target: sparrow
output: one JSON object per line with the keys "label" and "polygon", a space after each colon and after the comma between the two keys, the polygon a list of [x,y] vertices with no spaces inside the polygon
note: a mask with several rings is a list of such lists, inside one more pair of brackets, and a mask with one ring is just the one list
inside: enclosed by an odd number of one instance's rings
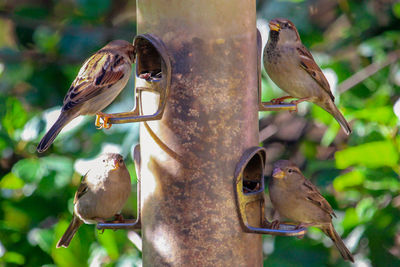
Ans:
{"label": "sparrow", "polygon": [[68,247],[73,237],[78,229],[83,223],[90,224],[94,224],[98,222],[103,222],[108,218],[115,216],[118,221],[123,220],[119,213],[129,196],[131,191],[131,180],[130,175],[125,165],[123,158],[120,154],[112,153],[108,153],[100,156],[95,161],[92,168],[84,175],[75,195],[74,200],[74,208],[72,221],[63,235],[57,244],[57,248],[62,247]]}
{"label": "sparrow", "polygon": [[288,160],[280,160],[275,163],[273,172],[269,184],[269,196],[274,207],[281,216],[298,223],[298,227],[303,227],[314,226],[319,228],[332,240],[344,259],[354,262],[354,258],[343,242],[341,238],[335,230],[332,221],[332,217],[336,216],[332,208],[325,198],[321,194],[315,185],[305,178],[297,166]]}
{"label": "sparrow", "polygon": [[37,151],[41,153],[47,150],[61,130],[71,121],[75,118],[81,115],[103,114],[99,112],[109,105],[119,94],[126,85],[130,77],[132,66],[135,60],[135,49],[132,44],[124,40],[114,40],[106,45],[85,61],[78,74],[68,91],[64,99],[60,115],[54,124],[41,140],[37,147]]}
{"label": "sparrow", "polygon": [[330,89],[330,86],[326,78],[311,54],[302,43],[298,31],[292,22],[286,19],[279,18],[269,21],[270,32],[268,41],[264,49],[263,62],[267,73],[274,83],[284,91],[290,95],[272,100],[272,102],[280,102],[285,99],[290,98],[299,98],[291,103],[296,105],[304,101],[309,101],[315,103],[333,116],[338,122],[347,135],[351,134],[351,129],[349,124],[334,103],[334,97]]}

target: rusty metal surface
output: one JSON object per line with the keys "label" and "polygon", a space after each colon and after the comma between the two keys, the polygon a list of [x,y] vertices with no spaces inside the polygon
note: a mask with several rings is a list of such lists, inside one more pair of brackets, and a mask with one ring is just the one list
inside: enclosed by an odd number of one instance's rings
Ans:
{"label": "rusty metal surface", "polygon": [[[150,121],[146,126],[141,122],[140,139],[141,146],[143,265],[148,266],[262,266],[261,235],[245,233],[240,224],[236,207],[233,182],[235,167],[246,149],[258,145],[258,114],[256,20],[255,1],[248,0],[198,1],[164,0],[138,0],[138,33],[151,33],[157,35],[166,45],[172,61],[172,83],[163,118],[159,121]],[[143,108],[153,110],[157,102],[153,95],[143,96]],[[255,211],[255,221],[260,221],[257,215]],[[154,133],[158,139],[153,138]]]}

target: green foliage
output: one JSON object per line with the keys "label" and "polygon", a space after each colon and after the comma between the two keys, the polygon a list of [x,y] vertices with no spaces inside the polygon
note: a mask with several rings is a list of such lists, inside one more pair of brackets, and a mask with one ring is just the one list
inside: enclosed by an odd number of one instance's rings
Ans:
{"label": "green foliage", "polygon": [[[88,117],[66,134],[61,136],[45,154],[39,156],[34,149],[45,131],[49,120],[49,114],[61,106],[65,94],[84,60],[109,41],[115,39],[132,40],[135,34],[135,22],[122,13],[128,4],[127,12],[135,11],[135,2],[101,0],[97,1],[86,0],[72,1],[63,0],[31,3],[0,3],[1,18],[0,23],[0,185],[0,266],[87,266],[93,262],[117,265],[125,262],[140,263],[140,255],[127,239],[125,231],[106,231],[103,235],[98,234],[93,225],[82,225],[68,249],[56,249],[56,243],[66,229],[72,217],[72,202],[81,177],[76,171],[76,160],[93,158],[102,151],[102,144],[127,145],[122,151],[131,172],[133,165],[130,155],[130,146],[137,144],[138,134],[137,126],[131,125],[110,130],[111,134],[95,129],[93,117]],[[129,109],[133,103],[131,92],[128,88],[116,102]],[[134,193],[123,213],[128,218],[135,215],[136,201]],[[115,19],[121,22],[113,28],[109,27]],[[131,178],[136,182],[136,175]],[[122,20],[118,16],[125,16]]]}
{"label": "green foliage", "polygon": [[[137,180],[130,154],[131,147],[138,140],[138,129],[136,124],[115,126],[108,131],[97,131],[93,124],[93,117],[87,117],[67,133],[61,135],[45,154],[37,155],[35,148],[46,129],[50,114],[61,106],[65,94],[84,60],[94,52],[112,39],[132,40],[135,34],[135,1],[86,0],[60,1],[2,1],[0,7],[0,130],[0,266],[86,266],[97,263],[109,266],[140,266],[141,254],[128,240],[125,231],[106,231],[102,234],[92,225],[82,225],[68,249],[56,249],[56,244],[71,220],[74,193],[81,180],[75,165],[79,160],[92,158],[99,154],[104,144],[121,145],[133,182]],[[340,83],[371,64],[385,62],[390,54],[400,48],[400,4],[395,1],[327,1],[279,0],[275,1],[258,1],[258,17],[267,20],[276,17],[288,17],[298,26],[302,40],[325,72],[329,69],[333,77],[330,81],[339,108],[351,123],[354,133],[347,139],[333,118],[318,106],[300,103],[299,114],[293,117],[298,121],[306,120],[307,125],[297,139],[282,140],[276,135],[262,144],[268,148],[281,144],[283,148],[279,155],[268,154],[268,161],[278,157],[298,159],[306,176],[312,180],[331,204],[338,216],[333,223],[361,264],[376,266],[400,266],[399,222],[400,158],[399,113],[393,108],[400,95],[400,65],[398,61],[388,65],[346,91],[338,92]],[[265,252],[264,266],[347,266],[329,240],[318,230],[311,228],[303,239],[265,236],[264,247],[272,248]],[[284,95],[263,73],[263,101]],[[132,81],[116,101],[122,107],[132,107]],[[135,189],[123,213],[136,217]],[[263,119],[275,118],[283,113],[262,113]]]}
{"label": "green foliage", "polygon": [[[300,104],[299,109],[302,114],[297,118],[306,117],[310,121],[301,136],[295,140],[281,140],[277,134],[264,142],[264,147],[275,146],[278,141],[285,145],[285,150],[274,157],[289,158],[301,164],[306,176],[316,184],[338,214],[338,218],[333,220],[337,230],[345,240],[354,254],[357,262],[371,266],[396,266],[400,264],[400,246],[398,240],[400,221],[399,211],[400,175],[400,138],[398,134],[400,124],[399,73],[400,66],[398,58],[386,67],[378,67],[400,48],[400,32],[398,27],[400,20],[400,5],[394,1],[332,1],[330,6],[325,1],[304,2],[295,4],[290,1],[270,1],[260,6],[260,16],[267,20],[277,17],[286,17],[293,21],[298,28],[303,43],[309,48],[324,72],[329,69],[334,72],[335,79],[328,79],[336,97],[335,102],[351,124],[354,132],[346,139],[335,121],[327,112],[314,105]],[[273,245],[273,253],[268,252],[264,266],[346,266],[331,243],[312,229],[302,240],[278,237],[266,239],[266,242]],[[348,78],[355,79],[355,73],[369,66],[371,71],[371,64],[375,65],[376,73],[369,75],[355,86],[340,92],[342,82]],[[264,100],[282,96],[285,93],[277,89],[265,74],[263,82]],[[303,14],[308,9],[311,13]],[[265,120],[274,121],[267,117]],[[288,125],[283,125],[281,130]]]}

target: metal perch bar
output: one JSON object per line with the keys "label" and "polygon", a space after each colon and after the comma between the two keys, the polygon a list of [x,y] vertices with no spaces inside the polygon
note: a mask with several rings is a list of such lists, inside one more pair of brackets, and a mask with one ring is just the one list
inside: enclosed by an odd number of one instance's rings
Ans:
{"label": "metal perch bar", "polygon": [[[128,112],[97,115],[96,122],[104,121],[102,125],[96,125],[100,128],[109,128],[113,124],[117,124],[155,120],[159,120],[162,118],[166,104],[171,84],[171,79],[172,69],[169,55],[162,41],[157,37],[151,34],[143,34],[135,37],[134,42],[136,50],[136,74],[146,71],[150,72],[155,68],[160,68],[162,73],[161,80],[153,82],[154,81],[147,81],[145,86],[135,87],[135,95],[136,100],[135,107],[132,111]],[[159,100],[157,109],[153,114],[145,115],[144,116],[141,108],[142,102],[142,91],[154,92],[159,94]]]}

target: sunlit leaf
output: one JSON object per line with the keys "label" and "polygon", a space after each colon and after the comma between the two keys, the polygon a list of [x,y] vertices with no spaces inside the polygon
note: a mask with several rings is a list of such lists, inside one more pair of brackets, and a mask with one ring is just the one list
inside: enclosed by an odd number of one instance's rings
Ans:
{"label": "sunlit leaf", "polygon": [[393,11],[394,15],[398,18],[400,18],[400,3],[396,3],[394,4],[393,5]]}
{"label": "sunlit leaf", "polygon": [[22,265],[25,263],[25,259],[24,255],[21,254],[17,252],[11,251],[7,251],[0,259],[0,263],[3,261],[10,264]]}
{"label": "sunlit leaf", "polygon": [[353,170],[353,171],[346,173],[335,178],[333,182],[333,185],[336,191],[344,191],[347,187],[351,187],[361,185],[365,179],[365,176],[361,171],[357,170]]}
{"label": "sunlit leaf", "polygon": [[398,178],[396,177],[387,177],[377,176],[374,180],[370,179],[366,180],[364,183],[364,187],[370,190],[387,190],[393,192],[399,192],[400,188],[400,182]]}
{"label": "sunlit leaf", "polygon": [[359,165],[373,168],[385,166],[394,167],[398,165],[399,155],[395,145],[389,141],[378,141],[362,144],[357,146],[349,147],[343,150],[339,151],[335,153],[336,165],[339,169],[343,169],[353,165],[359,164]]}
{"label": "sunlit leaf", "polygon": [[350,229],[358,225],[359,223],[359,217],[355,209],[356,208],[347,208],[345,214],[345,216],[342,222],[342,225],[345,230],[348,229]]}
{"label": "sunlit leaf", "polygon": [[370,121],[374,121],[383,124],[389,125],[393,125],[395,124],[397,120],[395,115],[391,106],[385,106],[381,107],[371,108],[355,111],[352,114],[355,118],[362,119]]}
{"label": "sunlit leaf", "polygon": [[23,187],[25,183],[24,182],[24,181],[12,173],[11,172],[3,176],[3,177],[0,181],[0,188],[7,189],[19,189]]}

